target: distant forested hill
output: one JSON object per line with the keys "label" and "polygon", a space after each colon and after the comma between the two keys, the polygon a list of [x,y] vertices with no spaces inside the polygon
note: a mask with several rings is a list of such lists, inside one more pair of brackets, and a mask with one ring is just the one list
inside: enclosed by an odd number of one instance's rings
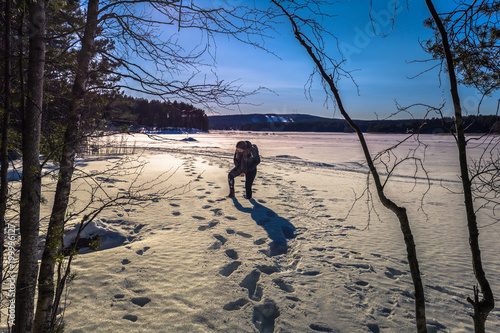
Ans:
{"label": "distant forested hill", "polygon": [[[240,115],[221,115],[208,117],[209,124],[209,128],[215,130],[236,130],[259,131],[286,131],[309,132],[352,132],[352,130],[345,120],[328,118],[302,114],[242,114]],[[406,133],[413,132],[437,134],[438,133],[448,133],[454,129],[454,123],[452,118],[434,118],[425,120],[419,119],[391,120],[354,120],[363,132],[380,133]],[[470,116],[464,118],[467,133],[486,133],[490,132],[500,133],[500,123],[497,116],[482,116],[476,117]]]}
{"label": "distant forested hill", "polygon": [[103,117],[108,123],[114,126],[140,127],[169,128],[180,128],[197,129],[207,131],[209,125],[207,116],[204,111],[189,104],[175,101],[171,102],[152,100],[124,96],[120,96],[104,107]]}
{"label": "distant forested hill", "polygon": [[242,126],[247,127],[253,124],[260,124],[256,130],[262,130],[266,128],[273,127],[273,125],[282,126],[281,124],[290,123],[315,122],[328,121],[332,119],[304,114],[240,114],[238,115],[216,115],[208,117],[210,129],[219,130],[241,129]]}

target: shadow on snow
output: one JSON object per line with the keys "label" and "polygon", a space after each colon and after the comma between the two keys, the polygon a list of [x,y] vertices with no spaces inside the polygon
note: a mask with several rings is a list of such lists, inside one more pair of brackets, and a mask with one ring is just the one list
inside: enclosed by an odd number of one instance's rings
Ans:
{"label": "shadow on snow", "polygon": [[239,211],[250,214],[253,220],[267,232],[269,238],[272,241],[269,245],[269,250],[265,252],[266,255],[273,256],[286,253],[288,249],[287,240],[295,238],[295,232],[296,228],[290,223],[290,221],[278,215],[272,210],[264,206],[253,199],[248,200],[254,206],[250,208],[243,207],[236,198],[232,198],[234,205]]}

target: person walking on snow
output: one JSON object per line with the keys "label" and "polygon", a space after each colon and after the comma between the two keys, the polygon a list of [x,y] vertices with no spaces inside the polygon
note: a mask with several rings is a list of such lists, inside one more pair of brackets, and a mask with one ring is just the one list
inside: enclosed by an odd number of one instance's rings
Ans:
{"label": "person walking on snow", "polygon": [[260,162],[260,158],[257,146],[248,141],[239,141],[236,146],[236,150],[233,159],[235,167],[229,172],[228,177],[229,186],[230,192],[228,197],[235,197],[234,182],[234,178],[241,175],[241,176],[245,175],[246,179],[245,178],[246,199],[252,199],[252,187],[257,171],[257,166]]}

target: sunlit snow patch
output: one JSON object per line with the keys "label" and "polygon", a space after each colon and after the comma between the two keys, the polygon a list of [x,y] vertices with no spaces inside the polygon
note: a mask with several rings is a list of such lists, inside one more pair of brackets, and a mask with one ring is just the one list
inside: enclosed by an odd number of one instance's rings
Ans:
{"label": "sunlit snow patch", "polygon": [[[115,227],[101,220],[96,220],[91,222],[84,228],[80,234],[79,240],[76,242],[79,253],[87,253],[93,250],[104,250],[120,246],[129,240],[128,236],[129,232],[119,227]],[[79,225],[78,223],[75,227],[64,234],[64,248],[69,251],[73,246],[78,233]]]}

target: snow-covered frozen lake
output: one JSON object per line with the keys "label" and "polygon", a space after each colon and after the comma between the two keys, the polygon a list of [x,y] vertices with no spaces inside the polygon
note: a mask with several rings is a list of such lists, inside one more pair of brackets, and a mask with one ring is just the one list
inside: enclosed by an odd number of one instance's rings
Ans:
{"label": "snow-covered frozen lake", "polygon": [[[258,321],[259,307],[270,301],[280,310],[273,323],[275,332],[415,332],[413,292],[402,234],[396,217],[381,206],[375,196],[371,202],[366,201],[367,169],[356,135],[343,133],[213,132],[188,135],[156,135],[153,139],[141,134],[116,141],[136,148],[147,147],[140,157],[149,161],[144,173],[145,181],[152,181],[168,168],[177,168],[176,175],[169,180],[173,185],[189,183],[189,191],[151,205],[146,209],[124,208],[103,213],[98,225],[106,226],[130,240],[121,246],[80,255],[73,266],[80,277],[73,283],[65,316],[68,332],[117,332],[122,330],[142,332],[258,332],[264,326]],[[386,186],[388,198],[407,208],[415,239],[426,295],[429,332],[472,332],[471,306],[466,301],[475,283],[471,261],[455,144],[452,136],[420,135],[420,145],[411,138],[400,146],[395,155],[384,155],[387,167],[419,146],[413,156],[422,159],[422,164],[411,163],[398,167]],[[238,178],[236,199],[227,199],[227,173],[231,166],[235,143],[240,140],[248,140],[258,145],[262,160],[254,187],[254,200],[242,198],[243,186]],[[480,237],[484,267],[497,301],[500,294],[500,226],[479,213]],[[270,255],[268,249],[275,234],[272,228],[295,229],[295,237],[288,240],[289,249],[286,254]],[[405,139],[404,135],[368,135],[367,139],[372,156]],[[495,309],[488,318],[487,331],[500,331],[500,312]],[[109,194],[126,188],[126,178],[116,181],[109,179],[105,182]],[[98,169],[104,163],[111,164],[112,160],[90,159],[80,162],[86,170]],[[478,158],[483,148],[470,141],[470,157]],[[379,170],[384,178],[388,169],[379,163]]]}

